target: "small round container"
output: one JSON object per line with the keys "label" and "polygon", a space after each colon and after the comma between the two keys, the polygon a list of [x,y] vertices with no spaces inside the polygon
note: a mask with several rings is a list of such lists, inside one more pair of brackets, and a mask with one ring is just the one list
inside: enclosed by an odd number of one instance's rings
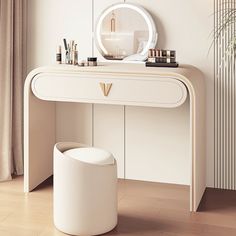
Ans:
{"label": "small round container", "polygon": [[80,60],[79,62],[78,60],[78,66],[86,66],[87,64],[88,63],[84,60]]}
{"label": "small round container", "polygon": [[87,59],[88,63],[88,66],[97,66],[97,57],[88,57]]}

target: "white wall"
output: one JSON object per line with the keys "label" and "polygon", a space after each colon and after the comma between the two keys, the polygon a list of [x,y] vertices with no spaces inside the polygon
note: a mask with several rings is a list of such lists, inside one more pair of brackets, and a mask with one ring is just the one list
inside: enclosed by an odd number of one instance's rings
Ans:
{"label": "white wall", "polygon": [[[212,51],[208,56],[208,50],[212,40],[209,36],[213,28],[213,0],[208,1],[203,0],[131,0],[129,2],[140,4],[150,12],[155,20],[159,36],[157,47],[162,48],[175,49],[177,52],[177,58],[180,63],[191,64],[197,67],[205,74],[207,93],[207,173],[207,180],[208,186],[213,186],[213,106],[213,58]],[[99,56],[96,49],[93,50],[92,37],[92,31],[94,22],[102,10],[113,3],[118,2],[111,0],[90,0],[86,1],[78,0],[28,0],[28,32],[27,43],[28,47],[27,62],[27,67],[28,71],[38,66],[51,64],[55,63],[55,54],[57,45],[62,43],[62,38],[74,39],[78,42],[80,56],[85,58],[93,54]],[[91,105],[83,105],[82,108],[87,112],[88,116],[94,111],[98,112],[93,125],[91,119],[85,119],[82,126],[77,129],[80,130],[85,126],[89,130],[94,127],[97,132],[92,141],[92,137],[85,132],[81,134],[74,133],[71,138],[79,140],[81,139],[88,143],[93,143],[103,147],[107,140],[102,141],[99,130],[104,124],[98,120],[103,120],[102,113],[104,108],[96,105],[93,110]],[[136,109],[128,108],[128,113],[127,118],[137,130],[138,126],[141,131],[147,122],[153,122],[153,126],[147,128],[143,137],[147,134],[149,129],[158,128],[154,123],[153,118],[162,116],[166,111],[149,109],[147,114],[147,109],[143,108]],[[187,133],[183,142],[179,144],[181,146],[183,155],[178,154],[181,161],[176,160],[172,160],[173,166],[179,166],[176,172],[171,176],[165,179],[162,174],[156,177],[159,181],[166,182],[189,183],[189,161],[183,151],[184,147],[187,143]],[[65,129],[60,128],[64,122],[68,117],[65,116],[64,109],[69,109],[73,117],[78,117],[81,107],[74,104],[68,104],[66,108],[64,104],[58,106],[58,112],[59,116],[58,125],[58,136],[60,140],[69,135],[65,133]],[[175,113],[176,119],[180,121],[184,132],[186,133],[185,114],[188,107],[185,103],[185,109],[181,108],[176,111],[172,111],[171,116]],[[111,148],[120,159],[123,147],[121,142],[118,149],[114,147],[114,143],[107,144]],[[110,107],[106,112],[116,109],[120,110],[118,115],[122,116],[123,109],[119,107]],[[123,120],[115,124],[118,128],[122,124]],[[151,164],[156,162],[153,156]],[[134,118],[136,117],[142,117],[142,120]],[[178,134],[178,128],[173,131]],[[163,164],[168,166],[168,161]],[[93,13],[93,3],[94,5],[94,16]],[[132,148],[131,153],[135,153]],[[124,134],[119,133],[120,137]],[[113,119],[114,123],[118,121]],[[137,168],[134,172],[138,172]]]}
{"label": "white wall", "polygon": [[62,45],[62,39],[64,38],[76,40],[79,44],[79,52],[82,57],[84,57],[92,54],[92,0],[88,0],[84,1],[80,0],[28,0],[28,30],[27,43],[28,47],[27,62],[27,67],[28,71],[36,67],[55,63],[55,55],[58,45]]}

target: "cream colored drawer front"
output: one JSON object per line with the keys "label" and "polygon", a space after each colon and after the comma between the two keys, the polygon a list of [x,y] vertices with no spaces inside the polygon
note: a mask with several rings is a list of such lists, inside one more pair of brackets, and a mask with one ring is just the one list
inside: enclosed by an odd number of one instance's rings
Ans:
{"label": "cream colored drawer front", "polygon": [[[185,102],[187,95],[187,90],[183,83],[174,78],[166,77],[159,77],[155,78],[147,77],[129,77],[127,76],[123,77],[119,76],[115,77],[107,76],[84,75],[50,74],[43,73],[34,77],[32,84],[32,90],[35,95],[36,96],[41,99],[51,101],[65,101],[78,102],[95,103],[108,104],[131,105],[143,106],[162,107],[177,107]],[[101,82],[104,86],[108,86],[108,84],[112,84],[109,94],[106,97],[100,85]]]}

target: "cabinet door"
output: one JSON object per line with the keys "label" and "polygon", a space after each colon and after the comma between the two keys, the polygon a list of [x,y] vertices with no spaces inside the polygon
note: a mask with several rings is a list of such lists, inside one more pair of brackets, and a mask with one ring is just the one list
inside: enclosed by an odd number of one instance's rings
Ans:
{"label": "cabinet door", "polygon": [[92,144],[92,104],[75,103],[65,102],[57,102],[56,105],[56,138],[57,142],[62,142],[69,141],[82,143],[91,146]]}
{"label": "cabinet door", "polygon": [[110,105],[100,105],[96,104],[94,107],[94,126],[93,130],[94,140],[94,146],[98,147],[103,148],[111,152],[114,156],[117,162],[118,178],[124,178],[124,106]]}
{"label": "cabinet door", "polygon": [[126,116],[125,125],[126,123],[125,138],[125,175],[127,179],[134,179],[138,180],[190,185],[191,165],[190,145],[189,120],[189,104],[187,102],[180,107],[169,109],[158,108],[136,107],[127,106],[125,112]]}

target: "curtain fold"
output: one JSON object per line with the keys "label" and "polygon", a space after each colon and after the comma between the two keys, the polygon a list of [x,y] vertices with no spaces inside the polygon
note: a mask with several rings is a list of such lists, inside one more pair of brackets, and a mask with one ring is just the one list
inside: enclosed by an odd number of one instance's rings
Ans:
{"label": "curtain fold", "polygon": [[24,49],[23,45],[24,39],[24,28],[25,0],[0,0],[0,181],[12,179],[12,174],[20,175],[23,174],[23,97],[23,91],[24,75],[23,71],[24,65],[23,51]]}

